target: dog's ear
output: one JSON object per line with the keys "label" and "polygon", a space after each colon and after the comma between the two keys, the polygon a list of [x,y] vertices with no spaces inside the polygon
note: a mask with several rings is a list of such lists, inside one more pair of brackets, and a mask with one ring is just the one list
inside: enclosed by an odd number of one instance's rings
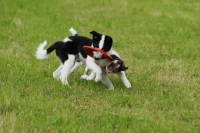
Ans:
{"label": "dog's ear", "polygon": [[93,30],[94,31],[92,31],[89,33],[93,35],[93,37],[99,37],[103,35],[99,33]]}
{"label": "dog's ear", "polygon": [[93,30],[93,31],[90,32],[90,34],[95,35],[99,34],[97,32]]}
{"label": "dog's ear", "polygon": [[122,71],[126,71],[128,68],[128,67],[123,66],[122,69]]}

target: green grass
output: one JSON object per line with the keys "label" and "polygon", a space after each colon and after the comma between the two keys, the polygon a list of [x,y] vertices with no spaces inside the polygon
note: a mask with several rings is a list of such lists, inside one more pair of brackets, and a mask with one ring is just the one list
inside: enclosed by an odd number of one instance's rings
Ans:
{"label": "green grass", "polygon": [[[74,1],[68,0],[46,0],[42,1],[36,0],[32,1],[20,0],[15,1],[9,0],[1,0],[0,9],[1,13],[0,18],[0,115],[0,133],[15,132],[84,132],[88,133],[93,132],[111,133],[109,132],[126,132],[130,133],[135,132],[162,132],[183,133],[200,132],[200,33],[200,0],[128,0],[124,1],[106,0],[87,1],[79,0]],[[46,39],[48,42],[48,46],[58,40],[61,40],[70,34],[68,30],[72,26],[78,31],[80,35],[91,37],[89,33],[92,30],[96,30],[102,33],[112,36],[114,40],[113,48],[118,51],[125,63],[130,68],[125,72],[133,87],[127,90],[120,79],[115,75],[108,75],[115,87],[115,91],[109,91],[101,82],[97,83],[93,81],[85,81],[80,79],[81,74],[83,73],[84,67],[80,68],[69,77],[69,82],[72,88],[63,85],[52,77],[52,72],[60,65],[54,53],[49,59],[41,61],[35,58],[35,52],[38,45]]]}

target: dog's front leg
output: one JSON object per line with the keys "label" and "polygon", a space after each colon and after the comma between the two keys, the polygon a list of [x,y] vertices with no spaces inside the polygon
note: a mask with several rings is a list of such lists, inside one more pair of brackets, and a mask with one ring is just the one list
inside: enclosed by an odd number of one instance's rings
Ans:
{"label": "dog's front leg", "polygon": [[[81,79],[87,79],[88,77],[87,72],[88,74],[89,68],[88,69],[87,64],[84,71],[84,73],[81,77]],[[94,80],[94,77],[93,78]]]}
{"label": "dog's front leg", "polygon": [[81,79],[92,80],[95,78],[95,72],[94,74],[93,70],[89,76],[87,74],[89,70],[89,69],[86,65],[84,72],[84,73],[81,77]]}
{"label": "dog's front leg", "polygon": [[[88,57],[92,59],[88,59],[86,62],[87,67],[92,70],[92,71],[91,75],[92,73],[91,78],[93,75],[93,79],[95,77],[95,82],[97,82],[101,80],[102,78],[102,72],[101,68],[97,65],[91,57]],[[96,77],[94,76],[96,75]]]}
{"label": "dog's front leg", "polygon": [[[90,75],[88,77],[85,73],[85,79],[89,80],[93,80],[95,77],[95,72],[92,71]],[[82,74],[81,78],[83,79],[84,77]]]}
{"label": "dog's front leg", "polygon": [[124,84],[128,89],[129,87],[130,89],[131,85],[126,76],[124,71],[120,71],[122,72],[118,72],[117,74],[122,80]]}
{"label": "dog's front leg", "polygon": [[103,70],[102,73],[102,79],[101,80],[103,83],[104,84],[108,85],[109,89],[110,90],[114,90],[114,86],[113,85],[109,79],[107,75],[106,71]]}

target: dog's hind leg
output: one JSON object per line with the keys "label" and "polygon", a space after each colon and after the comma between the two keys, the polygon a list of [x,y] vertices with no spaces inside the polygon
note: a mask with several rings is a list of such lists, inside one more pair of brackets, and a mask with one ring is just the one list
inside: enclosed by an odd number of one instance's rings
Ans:
{"label": "dog's hind leg", "polygon": [[71,72],[72,67],[74,66],[75,60],[75,56],[70,54],[68,54],[68,58],[64,63],[62,67],[60,78],[62,83],[68,85],[70,87],[68,83],[68,80],[67,79],[69,75]]}
{"label": "dog's hind leg", "polygon": [[57,70],[53,72],[53,78],[59,79],[59,77],[61,73],[62,67],[63,65],[62,64],[56,69]]}
{"label": "dog's hind leg", "polygon": [[120,71],[122,72],[118,72],[117,75],[121,78],[123,82],[126,87],[126,88],[130,88],[131,86],[131,85],[126,76],[124,71]]}

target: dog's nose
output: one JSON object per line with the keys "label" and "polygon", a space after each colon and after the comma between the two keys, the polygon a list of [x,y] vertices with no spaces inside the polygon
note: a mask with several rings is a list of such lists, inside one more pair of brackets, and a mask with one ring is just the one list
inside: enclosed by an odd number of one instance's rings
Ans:
{"label": "dog's nose", "polygon": [[99,60],[99,58],[98,57],[94,57],[95,60]]}

